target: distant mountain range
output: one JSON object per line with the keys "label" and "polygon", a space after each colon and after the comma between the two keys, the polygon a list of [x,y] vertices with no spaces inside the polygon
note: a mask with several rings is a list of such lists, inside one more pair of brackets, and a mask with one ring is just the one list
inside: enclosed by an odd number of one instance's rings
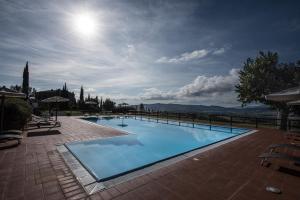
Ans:
{"label": "distant mountain range", "polygon": [[178,112],[181,113],[201,113],[227,115],[233,115],[252,116],[256,115],[263,116],[274,116],[276,115],[276,111],[272,110],[266,106],[263,105],[259,106],[251,106],[243,108],[241,107],[227,107],[215,106],[193,105],[171,104],[166,104],[157,103],[153,104],[144,104],[145,109],[148,109],[156,111]]}

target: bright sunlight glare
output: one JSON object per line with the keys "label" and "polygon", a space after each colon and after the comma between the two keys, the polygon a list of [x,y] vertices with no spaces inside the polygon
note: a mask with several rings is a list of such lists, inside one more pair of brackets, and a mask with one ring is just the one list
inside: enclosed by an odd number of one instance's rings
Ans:
{"label": "bright sunlight glare", "polygon": [[76,32],[80,34],[80,36],[86,37],[90,37],[95,35],[97,31],[97,22],[95,16],[94,16],[90,13],[86,12],[84,13],[80,13],[74,16],[73,19],[73,24],[76,31]]}

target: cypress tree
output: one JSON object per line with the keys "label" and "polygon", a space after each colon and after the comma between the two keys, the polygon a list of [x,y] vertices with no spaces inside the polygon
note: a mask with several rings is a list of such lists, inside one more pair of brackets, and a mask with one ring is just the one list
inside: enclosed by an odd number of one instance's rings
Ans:
{"label": "cypress tree", "polygon": [[84,91],[83,86],[81,86],[80,93],[80,103],[84,103]]}
{"label": "cypress tree", "polygon": [[102,98],[101,96],[100,103],[100,111],[102,111],[103,107],[103,103]]}
{"label": "cypress tree", "polygon": [[66,83],[66,81],[63,88],[63,90],[68,91]]}
{"label": "cypress tree", "polygon": [[22,91],[23,93],[27,95],[25,96],[28,97],[29,91],[29,73],[28,62],[27,60],[26,65],[23,72],[23,76]]}
{"label": "cypress tree", "polygon": [[62,91],[62,96],[66,98],[68,98],[69,94],[68,96],[68,92],[66,82],[65,83],[63,86]]}
{"label": "cypress tree", "polygon": [[139,107],[140,112],[141,111],[144,111],[145,110],[144,105],[142,102]]}

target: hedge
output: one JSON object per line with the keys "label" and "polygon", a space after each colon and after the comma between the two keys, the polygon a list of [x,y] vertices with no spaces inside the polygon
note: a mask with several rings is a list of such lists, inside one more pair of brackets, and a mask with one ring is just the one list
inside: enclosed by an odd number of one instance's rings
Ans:
{"label": "hedge", "polygon": [[31,115],[31,108],[30,106],[26,101],[22,99],[11,98],[7,98],[5,99],[4,108],[4,119],[3,128],[4,130],[15,129],[19,130],[23,128],[26,124]]}

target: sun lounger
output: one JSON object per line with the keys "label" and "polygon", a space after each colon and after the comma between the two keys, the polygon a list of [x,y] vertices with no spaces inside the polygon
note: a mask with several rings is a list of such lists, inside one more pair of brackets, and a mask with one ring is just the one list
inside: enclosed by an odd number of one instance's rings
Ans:
{"label": "sun lounger", "polygon": [[43,126],[51,125],[53,123],[49,121],[30,121],[32,122],[28,122],[27,125],[30,126],[37,126],[39,129],[42,125]]}
{"label": "sun lounger", "polygon": [[273,144],[268,147],[268,149],[270,153],[274,151],[275,149],[280,148],[286,148],[296,150],[300,150],[300,145],[294,144],[290,144],[286,143],[288,144]]}
{"label": "sun lounger", "polygon": [[273,153],[264,153],[259,156],[259,158],[262,158],[261,165],[262,165],[269,159],[281,159],[293,161],[297,163],[300,163],[300,157],[298,156],[294,156],[287,154],[281,153],[277,153],[271,152]]}
{"label": "sun lounger", "polygon": [[21,139],[24,137],[21,136],[22,132],[23,131],[17,130],[2,130],[4,131],[0,131],[0,142],[5,142],[11,140],[17,140],[19,145],[21,143]]}
{"label": "sun lounger", "polygon": [[19,135],[13,134],[0,134],[0,141],[3,142],[1,141],[5,142],[9,140],[17,140],[19,145],[21,142],[21,140],[23,137]]}
{"label": "sun lounger", "polygon": [[31,118],[33,122],[43,122],[47,123],[55,121],[50,117],[43,117],[37,116],[32,114],[32,117]]}
{"label": "sun lounger", "polygon": [[58,121],[49,121],[41,120],[39,121],[32,121],[27,123],[27,124],[29,127],[33,127],[35,126],[39,128],[52,128],[61,126],[60,122]]}
{"label": "sun lounger", "polygon": [[47,120],[52,120],[50,116],[39,116],[32,114],[31,116],[33,120],[44,120],[49,121]]}
{"label": "sun lounger", "polygon": [[50,131],[52,128],[59,127],[61,126],[61,123],[58,121],[54,121],[54,124],[53,122],[52,126],[46,128],[49,128]]}
{"label": "sun lounger", "polygon": [[294,133],[296,132],[292,133],[289,133],[285,135],[287,139],[294,140],[292,141],[299,142],[300,140],[300,134],[298,133]]}
{"label": "sun lounger", "polygon": [[2,130],[4,131],[0,131],[0,135],[8,134],[21,135],[22,133],[22,131],[18,130]]}

